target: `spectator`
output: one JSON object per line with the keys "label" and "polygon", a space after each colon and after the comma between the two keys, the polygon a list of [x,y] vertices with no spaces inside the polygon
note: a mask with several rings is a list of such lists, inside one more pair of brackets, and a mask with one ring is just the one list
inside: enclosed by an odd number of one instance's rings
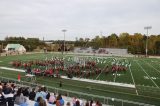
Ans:
{"label": "spectator", "polygon": [[61,96],[60,101],[61,106],[64,106],[64,101],[62,97]]}
{"label": "spectator", "polygon": [[6,106],[6,102],[4,97],[2,93],[2,88],[0,88],[0,106]]}
{"label": "spectator", "polygon": [[93,102],[93,100],[90,100],[90,106],[92,106]]}
{"label": "spectator", "polygon": [[41,93],[40,91],[41,95],[42,93],[43,99],[46,99],[46,95],[47,95],[46,91],[46,87],[41,87]]}
{"label": "spectator", "polygon": [[46,96],[47,101],[49,101],[50,95],[49,91]]}
{"label": "spectator", "polygon": [[71,106],[70,102],[67,102],[66,106]]}
{"label": "spectator", "polygon": [[89,102],[87,101],[85,105],[85,106],[89,106]]}
{"label": "spectator", "polygon": [[2,89],[2,83],[0,83],[0,89]]}
{"label": "spectator", "polygon": [[6,99],[6,103],[7,101],[9,106],[14,106],[14,101],[12,89],[10,85],[11,84],[8,84],[6,83],[2,93],[3,94],[5,99]]}
{"label": "spectator", "polygon": [[96,106],[102,106],[102,104],[98,101],[96,101]]}
{"label": "spectator", "polygon": [[60,101],[58,100],[56,100],[56,106],[61,106]]}
{"label": "spectator", "polygon": [[25,97],[29,97],[29,93],[28,89],[30,88],[26,87],[28,88],[24,88],[22,92]]}
{"label": "spectator", "polygon": [[43,97],[38,97],[36,102],[35,102],[34,106],[39,106],[39,103],[42,98]]}
{"label": "spectator", "polygon": [[35,91],[35,87],[34,89],[33,87],[32,92],[29,93],[29,100],[35,101],[34,100],[36,95]]}
{"label": "spectator", "polygon": [[76,105],[74,106],[80,106],[80,103],[78,99],[76,102]]}
{"label": "spectator", "polygon": [[53,92],[52,94],[51,92],[50,98],[49,96],[49,101],[47,101],[51,104],[55,104],[56,102],[56,97]]}
{"label": "spectator", "polygon": [[13,95],[15,92],[15,87],[16,87],[14,83],[11,83],[11,87]]}
{"label": "spectator", "polygon": [[[38,100],[34,103],[33,101],[34,106],[41,106],[46,106],[47,104],[45,100],[46,98],[49,104],[55,104],[57,106],[64,106],[64,101],[60,93],[57,97],[56,97],[55,93],[47,93],[45,87],[41,88],[39,87],[38,91],[36,92],[35,88],[34,90],[33,88],[31,93],[29,90],[29,88],[19,88],[16,92],[15,87],[16,87],[13,82],[9,83],[2,83],[4,82],[0,83],[0,106],[6,106],[6,102],[8,102],[8,106],[14,106],[14,103],[20,106],[33,106],[33,105],[28,102],[28,99],[33,100]],[[99,101],[93,102],[93,100],[92,100],[89,102],[84,103],[84,101],[80,99],[79,101],[76,97],[74,97],[72,103],[73,101],[73,106],[102,106],[102,105]],[[71,106],[70,102],[67,102],[66,106]],[[15,93],[14,97],[13,98],[13,93]]]}
{"label": "spectator", "polygon": [[38,89],[38,93],[37,91],[35,98],[35,100],[36,102],[38,97],[42,97],[43,99],[43,94],[42,96],[41,91],[42,90]]}
{"label": "spectator", "polygon": [[24,104],[27,100],[25,97],[24,95],[23,97],[22,88],[19,88],[16,95],[15,96],[15,104],[19,105]]}
{"label": "spectator", "polygon": [[85,105],[84,101],[80,99],[79,102],[80,102],[80,106],[84,106]]}
{"label": "spectator", "polygon": [[42,98],[41,100],[40,98],[39,105],[40,106],[47,106],[46,101]]}
{"label": "spectator", "polygon": [[59,86],[60,87],[62,87],[62,81],[60,81]]}
{"label": "spectator", "polygon": [[56,106],[58,104],[59,105],[60,103],[60,106],[64,106],[64,101],[60,93],[57,97],[56,102]]}
{"label": "spectator", "polygon": [[12,91],[12,90],[11,86],[7,83],[5,83],[3,89],[3,93],[7,95],[11,93]]}
{"label": "spectator", "polygon": [[76,100],[77,100],[75,96],[72,101],[73,105],[74,106],[76,105]]}
{"label": "spectator", "polygon": [[22,88],[19,88],[16,94],[17,95],[14,95],[15,100],[15,104],[20,105],[21,104],[20,101],[20,97]]}

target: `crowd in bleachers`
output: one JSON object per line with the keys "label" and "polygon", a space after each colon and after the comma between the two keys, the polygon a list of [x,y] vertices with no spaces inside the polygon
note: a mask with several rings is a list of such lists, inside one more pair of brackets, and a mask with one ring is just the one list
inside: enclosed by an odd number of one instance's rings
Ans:
{"label": "crowd in bleachers", "polygon": [[22,87],[18,86],[14,83],[10,82],[10,83],[5,82],[1,82],[0,85],[0,106],[102,106],[102,105],[99,101],[95,102],[91,101],[87,101],[85,102],[75,97],[70,101],[68,101],[64,100],[61,94],[57,94],[48,92],[45,86],[39,86],[31,89],[31,87]]}

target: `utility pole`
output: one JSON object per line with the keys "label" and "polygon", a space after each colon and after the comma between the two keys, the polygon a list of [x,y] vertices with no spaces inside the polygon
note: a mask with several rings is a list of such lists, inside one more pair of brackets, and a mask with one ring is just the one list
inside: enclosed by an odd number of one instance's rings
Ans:
{"label": "utility pole", "polygon": [[64,34],[64,43],[63,41],[64,45],[64,50],[63,50],[65,54],[65,32],[68,30],[63,29],[62,31]]}
{"label": "utility pole", "polygon": [[152,28],[151,26],[147,26],[143,28],[146,30],[147,30],[147,34],[146,37],[147,35],[146,42],[146,58],[148,55],[148,30]]}

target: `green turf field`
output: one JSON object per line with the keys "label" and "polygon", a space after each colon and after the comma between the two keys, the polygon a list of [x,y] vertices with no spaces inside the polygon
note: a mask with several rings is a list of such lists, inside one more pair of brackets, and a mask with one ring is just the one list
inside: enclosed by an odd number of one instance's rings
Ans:
{"label": "green turf field", "polygon": [[[50,78],[51,77],[38,76],[36,82],[37,83],[42,84],[47,86],[59,88],[59,83],[60,79],[63,83],[63,87],[61,89],[69,90],[79,92],[96,95],[115,98],[139,102],[156,105],[159,105],[160,103],[160,59],[154,58],[141,58],[127,57],[129,58],[123,57],[106,57],[88,56],[84,56],[85,58],[96,61],[98,66],[102,68],[103,68],[107,65],[111,66],[112,62],[116,59],[116,61],[130,63],[131,65],[126,67],[128,67],[126,72],[108,73],[110,74],[105,75],[103,72],[99,74],[88,78],[90,79],[106,81],[121,83],[132,84],[136,86],[136,88],[119,87],[115,86],[100,84],[91,83],[79,81],[75,81],[66,79]],[[8,56],[0,57],[0,67],[12,67],[10,63],[15,60],[27,61],[32,60],[39,59],[44,60],[47,56],[47,60],[53,57],[60,57],[61,59],[62,55],[61,54],[49,53],[47,54],[39,53],[37,54],[33,54],[14,56]],[[0,72],[1,76],[9,78],[17,79],[17,75],[19,72],[12,71],[10,70],[6,70],[0,69]],[[65,57],[65,63],[66,65],[72,63],[73,63],[73,59],[74,55],[65,54],[64,59]],[[108,101],[107,103],[111,105],[116,105],[118,106],[118,102],[117,104],[116,101]],[[25,73],[21,73],[23,77]],[[87,97],[81,96],[82,98],[86,98]],[[127,104],[123,104],[125,105],[127,106]]]}

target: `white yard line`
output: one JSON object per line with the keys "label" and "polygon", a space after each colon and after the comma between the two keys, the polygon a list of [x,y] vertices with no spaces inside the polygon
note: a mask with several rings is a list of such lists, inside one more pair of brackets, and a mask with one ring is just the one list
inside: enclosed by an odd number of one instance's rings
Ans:
{"label": "white yard line", "polygon": [[160,71],[154,67],[152,66],[154,65],[152,65],[147,62],[143,60],[143,61],[155,70],[159,73],[160,73]]}
{"label": "white yard line", "polygon": [[155,62],[158,66],[159,68],[160,66],[160,62]]}
{"label": "white yard line", "polygon": [[151,62],[153,62],[158,64],[159,66],[160,64],[160,57],[159,59],[155,58],[157,59]]}
{"label": "white yard line", "polygon": [[[97,80],[104,70],[105,68],[111,60],[109,60],[104,67],[101,72],[96,78],[96,80]],[[107,59],[106,58],[106,60],[107,60]]]}
{"label": "white yard line", "polygon": [[25,72],[25,70],[18,69],[6,67],[0,67],[0,69],[9,70],[21,72]]}
{"label": "white yard line", "polygon": [[[132,71],[129,65],[129,68],[131,75],[133,82],[134,86],[135,84],[134,77],[133,76]],[[139,95],[137,90],[135,86],[136,94]]]}
{"label": "white yard line", "polygon": [[[89,79],[79,78],[74,77],[70,80],[74,80],[81,81],[94,83],[101,84],[111,85],[118,86],[131,88],[135,88],[135,85],[131,84],[120,83],[114,82],[103,81],[97,80],[93,80]],[[61,78],[67,79],[71,79],[66,76],[61,76]]]}
{"label": "white yard line", "polygon": [[[89,79],[79,78],[74,77],[71,79],[66,76],[61,76],[61,78],[66,79],[74,80],[88,82],[100,84],[104,84],[109,85],[117,86],[131,88],[135,88],[135,85],[131,84],[119,83],[114,82],[102,81]],[[23,70],[12,68],[4,67],[0,67],[0,69],[10,70],[15,71],[21,72],[25,72],[25,70]]]}
{"label": "white yard line", "polygon": [[113,74],[115,74],[114,81],[115,82],[117,75],[117,70],[116,73]]}
{"label": "white yard line", "polygon": [[143,71],[144,72],[145,72],[148,77],[154,84],[158,89],[159,87],[151,78],[142,66],[136,61],[136,62]]}

